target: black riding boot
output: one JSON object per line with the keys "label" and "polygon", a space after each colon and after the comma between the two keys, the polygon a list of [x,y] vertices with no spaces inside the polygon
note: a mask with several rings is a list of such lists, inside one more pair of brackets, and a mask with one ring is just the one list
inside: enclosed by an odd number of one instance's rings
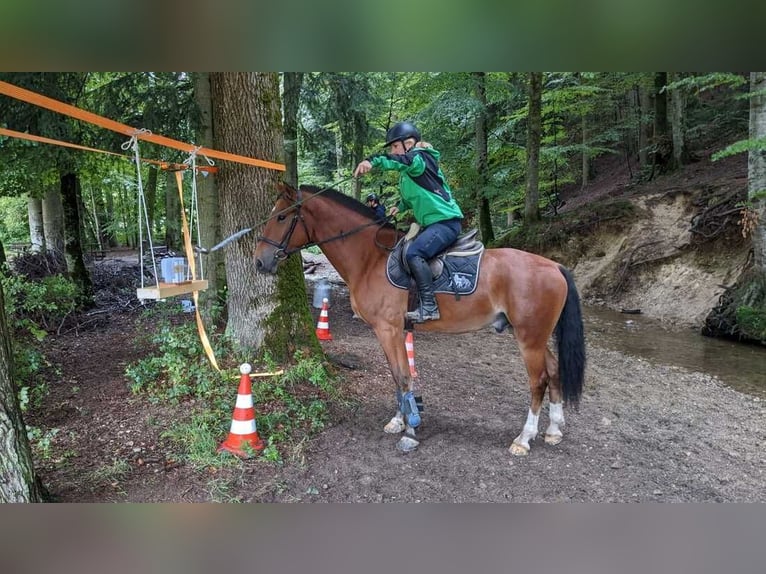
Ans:
{"label": "black riding boot", "polygon": [[430,320],[438,320],[440,316],[433,289],[432,274],[428,264],[426,260],[420,256],[416,256],[408,260],[409,266],[419,292],[420,304],[418,310],[406,313],[406,318],[415,323],[420,323]]}

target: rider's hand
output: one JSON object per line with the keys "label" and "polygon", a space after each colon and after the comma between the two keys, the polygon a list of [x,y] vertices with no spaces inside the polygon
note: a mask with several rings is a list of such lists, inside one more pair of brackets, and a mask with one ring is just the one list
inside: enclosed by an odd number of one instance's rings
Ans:
{"label": "rider's hand", "polygon": [[372,169],[372,164],[368,160],[364,160],[360,162],[354,171],[353,176],[357,177],[368,172]]}
{"label": "rider's hand", "polygon": [[391,216],[396,216],[399,212],[398,206],[392,206],[389,210],[388,215]]}

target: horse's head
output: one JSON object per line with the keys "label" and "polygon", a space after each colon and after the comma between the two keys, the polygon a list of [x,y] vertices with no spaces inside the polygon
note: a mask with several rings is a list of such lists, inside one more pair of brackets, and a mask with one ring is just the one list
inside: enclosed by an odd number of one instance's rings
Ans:
{"label": "horse's head", "polygon": [[275,273],[279,262],[285,259],[310,241],[308,231],[301,212],[302,199],[300,190],[296,190],[286,184],[280,182],[278,186],[279,196],[262,233],[258,238],[255,252],[256,270],[265,273]]}

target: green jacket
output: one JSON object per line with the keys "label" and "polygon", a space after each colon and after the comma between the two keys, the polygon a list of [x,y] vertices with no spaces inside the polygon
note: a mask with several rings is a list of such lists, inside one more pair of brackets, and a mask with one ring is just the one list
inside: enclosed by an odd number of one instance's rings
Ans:
{"label": "green jacket", "polygon": [[441,221],[457,218],[463,218],[463,214],[454,199],[438,163],[440,152],[432,148],[413,148],[403,155],[382,154],[368,158],[373,167],[400,172],[399,188],[400,194],[399,211],[411,209],[416,221],[423,227]]}

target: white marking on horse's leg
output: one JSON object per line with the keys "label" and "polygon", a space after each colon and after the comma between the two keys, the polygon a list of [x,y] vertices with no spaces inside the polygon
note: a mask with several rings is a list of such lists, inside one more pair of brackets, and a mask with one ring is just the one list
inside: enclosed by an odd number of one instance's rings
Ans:
{"label": "white marking on horse's leg", "polygon": [[563,412],[563,405],[560,401],[559,403],[550,403],[549,408],[549,414],[550,422],[545,434],[545,442],[548,444],[555,445],[560,443],[563,437],[561,429],[565,424],[565,420]]}
{"label": "white marking on horse's leg", "polygon": [[405,426],[403,413],[398,409],[397,412],[393,418],[387,423],[383,429],[385,433],[392,434],[397,434],[405,430]]}
{"label": "white marking on horse's leg", "polygon": [[539,414],[534,414],[530,407],[526,422],[519,436],[515,438],[510,448],[511,453],[517,456],[527,455],[530,449],[529,441],[535,439],[538,433]]}

